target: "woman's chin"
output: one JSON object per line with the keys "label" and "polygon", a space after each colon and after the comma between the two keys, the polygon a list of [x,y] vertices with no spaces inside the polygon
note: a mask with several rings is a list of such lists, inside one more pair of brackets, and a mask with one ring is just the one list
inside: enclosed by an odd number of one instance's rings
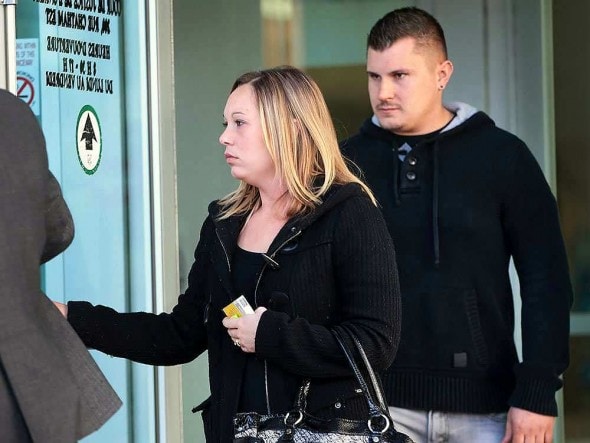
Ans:
{"label": "woman's chin", "polygon": [[237,172],[234,167],[230,167],[230,173],[232,177],[238,180],[242,180],[242,174],[240,174],[238,170]]}
{"label": "woman's chin", "polygon": [[248,182],[247,178],[245,174],[241,174],[240,172],[235,170],[232,168],[230,171],[231,176],[235,179],[238,180],[248,183]]}

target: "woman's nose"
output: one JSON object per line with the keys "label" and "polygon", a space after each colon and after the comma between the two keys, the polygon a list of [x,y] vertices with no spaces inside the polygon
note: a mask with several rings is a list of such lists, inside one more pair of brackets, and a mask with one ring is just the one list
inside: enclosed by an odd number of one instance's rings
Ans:
{"label": "woman's nose", "polygon": [[227,132],[227,127],[226,127],[219,137],[219,141],[221,145],[225,146],[229,144],[229,138]]}

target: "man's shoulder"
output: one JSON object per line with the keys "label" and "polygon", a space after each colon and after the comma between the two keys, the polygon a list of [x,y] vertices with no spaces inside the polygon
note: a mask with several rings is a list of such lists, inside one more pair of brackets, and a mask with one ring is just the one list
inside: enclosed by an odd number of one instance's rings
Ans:
{"label": "man's shoulder", "polygon": [[26,104],[20,99],[8,91],[0,88],[0,108],[5,119],[6,118],[12,116],[15,114],[19,114],[19,116],[32,114],[27,104]]}
{"label": "man's shoulder", "polygon": [[18,139],[25,140],[31,140],[36,144],[40,142],[39,140],[41,129],[35,116],[28,105],[20,99],[8,91],[0,89],[0,115],[2,115],[0,122],[0,132],[2,130],[4,145],[15,144],[10,141]]}
{"label": "man's shoulder", "polygon": [[524,141],[514,134],[506,130],[494,125],[483,125],[466,131],[459,132],[456,137],[448,137],[447,142],[452,144],[462,140],[461,145],[466,144],[477,149],[478,156],[484,157],[487,155],[497,157],[497,155],[511,157],[516,155],[523,150],[529,150]]}
{"label": "man's shoulder", "polygon": [[353,150],[358,149],[359,145],[363,144],[368,142],[368,137],[360,132],[358,132],[344,139],[340,140],[339,144],[342,151],[346,152]]}
{"label": "man's shoulder", "polygon": [[511,132],[507,130],[494,125],[482,127],[481,136],[483,137],[490,138],[490,142],[501,143],[505,145],[524,145],[524,143],[518,136]]}

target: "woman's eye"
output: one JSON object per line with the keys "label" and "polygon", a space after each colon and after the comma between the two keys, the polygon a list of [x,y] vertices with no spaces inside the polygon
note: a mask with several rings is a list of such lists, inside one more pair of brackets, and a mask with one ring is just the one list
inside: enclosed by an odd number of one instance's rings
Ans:
{"label": "woman's eye", "polygon": [[236,120],[235,122],[236,126],[240,127],[241,126],[245,123],[241,120]]}
{"label": "woman's eye", "polygon": [[228,125],[228,122],[227,121],[223,121],[222,124],[222,125],[225,129]]}

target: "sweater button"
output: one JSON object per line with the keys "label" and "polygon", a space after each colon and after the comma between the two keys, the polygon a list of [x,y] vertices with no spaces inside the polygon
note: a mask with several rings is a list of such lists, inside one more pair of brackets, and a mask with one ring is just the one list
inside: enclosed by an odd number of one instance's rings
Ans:
{"label": "sweater button", "polygon": [[406,178],[411,181],[414,181],[416,178],[416,173],[412,171],[408,171],[406,174]]}
{"label": "sweater button", "polygon": [[417,158],[413,156],[409,156],[411,157],[408,157],[408,162],[411,166],[415,166],[417,163]]}
{"label": "sweater button", "polygon": [[336,409],[340,409],[342,406],[343,405],[339,402],[336,402],[334,406]]}

